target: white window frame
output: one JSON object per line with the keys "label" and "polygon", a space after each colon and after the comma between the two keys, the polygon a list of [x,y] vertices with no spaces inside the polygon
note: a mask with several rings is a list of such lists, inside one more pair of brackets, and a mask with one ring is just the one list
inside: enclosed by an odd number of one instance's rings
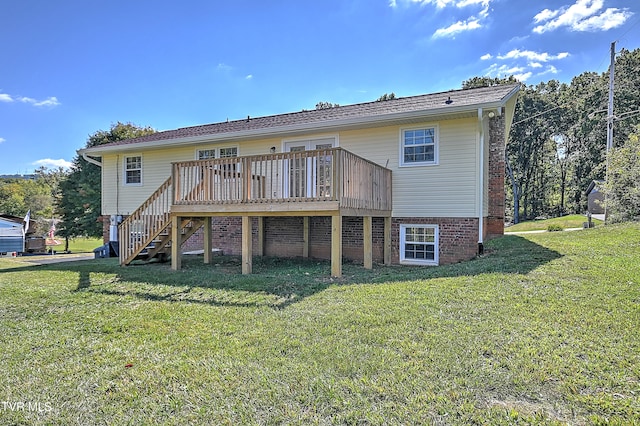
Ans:
{"label": "white window frame", "polygon": [[[400,129],[399,138],[399,166],[402,167],[431,166],[439,165],[439,126],[436,124],[425,124],[420,126],[405,127]],[[434,161],[405,162],[404,152],[405,144],[404,145],[405,137],[405,131],[426,130],[429,129],[433,129],[434,133]]]}
{"label": "white window frame", "polygon": [[[211,157],[206,159],[221,158],[221,150],[226,149],[236,149],[236,157],[240,156],[239,149],[239,145],[232,145],[228,146],[208,147],[200,147],[195,149],[195,160],[200,160],[200,152],[205,151],[214,151],[216,157]],[[224,157],[227,158],[234,158],[232,157]]]}
{"label": "white window frame", "polygon": [[[305,144],[305,150],[316,150],[312,146],[315,142],[325,140],[333,139],[332,148],[339,147],[339,134],[329,134],[327,135],[315,135],[306,137],[286,139],[282,139],[282,148],[283,152],[290,152],[292,146]],[[306,175],[306,197],[314,197],[317,195],[315,191],[317,189],[315,184],[316,178],[316,167],[311,158],[309,158],[305,169],[308,171]],[[284,198],[289,197],[290,193],[289,182],[288,176],[284,181]],[[290,173],[289,160],[284,160],[284,169]]]}
{"label": "white window frame", "polygon": [[[401,264],[416,265],[439,265],[439,225],[423,224],[400,224],[400,245],[399,249],[400,261]],[[421,242],[415,242],[409,241],[409,243],[417,244],[434,245],[434,259],[420,259],[406,258],[405,250],[407,242],[406,235],[407,228],[417,228],[434,229],[434,239],[433,243]]]}
{"label": "white window frame", "polygon": [[[132,155],[128,155],[124,156],[123,163],[123,184],[126,186],[143,186],[143,158],[142,154],[134,154]],[[139,169],[129,169],[127,167],[127,158],[140,158],[140,165]],[[128,182],[128,176],[127,171],[134,171],[139,170],[140,176],[140,182]]]}

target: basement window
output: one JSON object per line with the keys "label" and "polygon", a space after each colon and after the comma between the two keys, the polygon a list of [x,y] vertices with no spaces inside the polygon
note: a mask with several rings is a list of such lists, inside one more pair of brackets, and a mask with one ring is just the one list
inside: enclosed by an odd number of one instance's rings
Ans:
{"label": "basement window", "polygon": [[438,265],[438,253],[439,249],[438,238],[438,225],[415,225],[407,224],[405,225],[400,225],[400,263],[404,264],[423,265]]}

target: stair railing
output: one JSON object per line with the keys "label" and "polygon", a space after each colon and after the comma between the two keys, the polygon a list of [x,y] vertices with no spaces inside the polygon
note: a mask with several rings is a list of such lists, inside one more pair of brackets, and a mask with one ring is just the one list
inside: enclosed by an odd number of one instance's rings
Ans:
{"label": "stair railing", "polygon": [[132,261],[163,231],[171,224],[170,215],[170,209],[172,201],[172,177],[169,177],[159,188],[130,215],[119,225],[119,259],[121,265],[127,265]]}

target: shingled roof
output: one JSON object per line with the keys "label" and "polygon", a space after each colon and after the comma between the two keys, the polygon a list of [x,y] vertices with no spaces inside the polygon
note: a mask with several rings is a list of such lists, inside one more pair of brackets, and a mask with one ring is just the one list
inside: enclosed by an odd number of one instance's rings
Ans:
{"label": "shingled roof", "polygon": [[158,132],[137,138],[120,141],[82,150],[80,151],[90,154],[119,147],[134,148],[130,145],[147,145],[177,140],[206,139],[209,135],[214,139],[250,134],[270,134],[289,129],[304,130],[307,126],[310,130],[322,127],[338,126],[345,123],[374,122],[379,119],[398,117],[408,114],[442,114],[469,111],[479,107],[500,107],[514,94],[518,91],[518,84],[458,90],[378,101],[314,110],[296,112],[260,117],[249,117],[245,119],[181,128]]}

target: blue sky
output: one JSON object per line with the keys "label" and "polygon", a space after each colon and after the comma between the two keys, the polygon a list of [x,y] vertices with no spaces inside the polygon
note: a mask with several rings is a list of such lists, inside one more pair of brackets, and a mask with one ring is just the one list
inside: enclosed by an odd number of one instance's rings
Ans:
{"label": "blue sky", "polygon": [[385,93],[407,96],[460,88],[463,81],[472,77],[514,75],[528,84],[555,79],[565,82],[584,71],[607,71],[611,41],[628,50],[640,48],[640,3],[636,0],[251,0],[220,1],[214,0],[112,0],[99,2],[74,0],[19,0],[0,3],[0,174],[29,173],[41,165],[51,167],[68,165],[90,135],[120,120],[161,130],[314,108],[318,101],[347,104],[374,100]]}

